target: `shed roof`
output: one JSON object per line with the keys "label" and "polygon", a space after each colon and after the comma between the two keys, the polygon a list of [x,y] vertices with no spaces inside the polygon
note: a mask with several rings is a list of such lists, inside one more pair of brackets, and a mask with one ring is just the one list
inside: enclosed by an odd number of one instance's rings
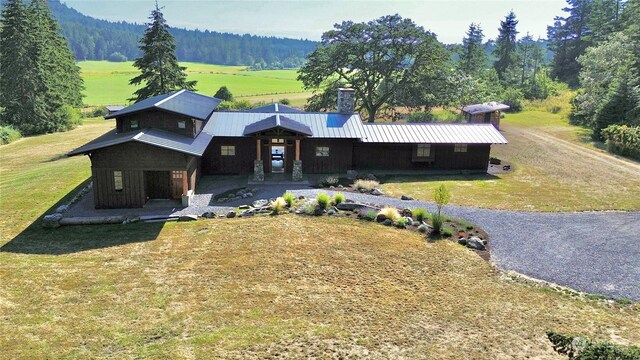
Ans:
{"label": "shed roof", "polygon": [[[334,113],[287,113],[286,117],[288,126],[296,126],[309,132],[311,138],[347,138],[360,139],[363,133],[361,117],[357,114],[352,114],[346,115]],[[211,125],[212,133],[215,136],[226,137],[241,137],[245,135],[245,127],[279,114],[269,113],[235,112],[214,112],[211,116],[207,125]],[[284,116],[280,115],[280,120],[282,125]]]}
{"label": "shed roof", "polygon": [[363,125],[364,133],[362,137],[362,141],[368,143],[430,143],[455,144],[459,143],[476,144],[506,144],[507,140],[502,135],[492,124],[369,124]]}
{"label": "shed roof", "polygon": [[462,108],[462,111],[469,114],[479,114],[497,111],[506,110],[510,108],[508,105],[496,102],[488,102],[486,103],[469,105]]}
{"label": "shed roof", "polygon": [[152,109],[162,110],[190,117],[201,120],[206,120],[220,103],[220,99],[199,94],[189,91],[183,89],[178,91],[156,96],[143,100],[107,116],[104,118],[106,119],[118,117]]}
{"label": "shed roof", "polygon": [[277,104],[270,104],[261,106],[251,109],[244,111],[247,112],[271,113],[304,113],[302,110],[285,105],[275,103]]}
{"label": "shed roof", "polygon": [[119,105],[109,105],[105,107],[109,112],[112,112],[119,111],[125,108],[125,106]]}
{"label": "shed roof", "polygon": [[281,115],[277,114],[276,115],[272,115],[264,119],[247,125],[243,131],[243,135],[250,135],[262,132],[270,129],[279,128],[307,136],[312,136],[313,133],[309,126]]}
{"label": "shed roof", "polygon": [[115,129],[92,141],[68,153],[67,156],[72,156],[89,153],[95,150],[133,141],[142,143],[183,153],[201,157],[212,138],[211,127],[208,122],[199,135],[194,138],[163,130],[146,128],[139,131],[133,131],[122,133],[117,133]]}

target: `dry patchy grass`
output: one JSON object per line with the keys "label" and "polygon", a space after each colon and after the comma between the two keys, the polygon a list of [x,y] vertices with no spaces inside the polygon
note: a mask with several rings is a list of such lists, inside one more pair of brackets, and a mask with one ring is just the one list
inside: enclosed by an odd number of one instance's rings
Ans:
{"label": "dry patchy grass", "polygon": [[49,233],[35,228],[3,249],[0,271],[0,358],[207,358],[260,358],[277,355],[299,358],[339,355],[357,357],[386,358],[404,357],[411,358],[555,358],[543,331],[550,329],[624,343],[640,343],[640,307],[611,305],[572,298],[557,293],[501,281],[489,264],[465,249],[447,241],[428,243],[416,234],[338,218],[312,218],[287,215],[276,218],[226,219],[162,225],[144,224],[62,228]]}

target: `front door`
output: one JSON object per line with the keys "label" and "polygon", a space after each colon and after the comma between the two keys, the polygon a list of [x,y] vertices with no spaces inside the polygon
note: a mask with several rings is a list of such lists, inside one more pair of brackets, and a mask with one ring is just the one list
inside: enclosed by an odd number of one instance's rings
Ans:
{"label": "front door", "polygon": [[271,157],[271,173],[284,173],[285,169],[285,160],[286,146],[273,146],[272,144],[270,153]]}
{"label": "front door", "polygon": [[183,180],[184,172],[182,171],[172,171],[171,174],[171,198],[174,199],[180,199],[183,192]]}
{"label": "front door", "polygon": [[167,199],[171,198],[170,185],[170,171],[144,171],[145,182],[145,186],[146,194],[147,198],[152,199]]}

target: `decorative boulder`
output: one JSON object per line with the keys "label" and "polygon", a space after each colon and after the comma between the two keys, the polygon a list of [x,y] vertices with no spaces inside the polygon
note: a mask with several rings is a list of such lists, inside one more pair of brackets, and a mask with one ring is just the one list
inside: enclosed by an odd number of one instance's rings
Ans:
{"label": "decorative boulder", "polygon": [[53,214],[45,215],[42,221],[42,226],[45,228],[56,228],[60,227],[60,221],[63,217],[63,215],[59,213],[57,213]]}
{"label": "decorative boulder", "polygon": [[373,195],[380,196],[380,195],[384,195],[384,194],[381,189],[376,188],[371,191],[372,196]]}
{"label": "decorative boulder", "polygon": [[366,207],[366,205],[358,203],[348,202],[344,202],[336,205],[337,210],[348,211],[353,211],[356,209]]}
{"label": "decorative boulder", "polygon": [[69,207],[67,206],[69,205],[63,205],[59,206],[56,210],[56,213],[63,213],[67,211]]}
{"label": "decorative boulder", "polygon": [[407,216],[405,216],[405,221],[406,219],[407,224],[412,225],[413,223],[413,219],[411,217]]}
{"label": "decorative boulder", "polygon": [[463,237],[462,237],[458,239],[458,244],[466,246],[467,244],[467,239]]}
{"label": "decorative boulder", "polygon": [[402,195],[401,198],[401,200],[414,200],[414,198],[406,195]]}
{"label": "decorative boulder", "polygon": [[394,222],[390,219],[386,219],[381,223],[386,226],[391,226],[393,223]]}
{"label": "decorative boulder", "polygon": [[485,246],[480,238],[475,236],[474,236],[467,238],[467,242],[466,246],[472,249],[479,250],[485,250]]}
{"label": "decorative boulder", "polygon": [[427,225],[421,224],[423,225],[418,226],[417,230],[421,233],[427,233],[429,231],[429,227]]}
{"label": "decorative boulder", "polygon": [[240,205],[238,208],[241,210],[246,210],[250,209],[250,206],[248,205]]}
{"label": "decorative boulder", "polygon": [[247,217],[252,216],[256,213],[252,210],[247,210],[239,214],[239,217]]}
{"label": "decorative boulder", "polygon": [[179,221],[183,222],[184,221],[194,221],[198,219],[197,215],[181,215],[178,220]]}
{"label": "decorative boulder", "polygon": [[331,209],[327,211],[327,215],[331,216],[336,214],[336,211],[333,209]]}
{"label": "decorative boulder", "polygon": [[201,217],[206,218],[216,218],[216,214],[213,212],[206,212],[202,214]]}
{"label": "decorative boulder", "polygon": [[260,199],[253,202],[252,204],[254,208],[260,208],[268,204],[269,203],[268,200],[264,199]]}
{"label": "decorative boulder", "polygon": [[236,216],[236,212],[234,210],[230,210],[232,211],[227,212],[226,217],[229,218],[234,218]]}
{"label": "decorative boulder", "polygon": [[385,222],[387,220],[392,221],[389,219],[387,219],[386,215],[385,215],[381,213],[376,216],[376,221],[379,222]]}

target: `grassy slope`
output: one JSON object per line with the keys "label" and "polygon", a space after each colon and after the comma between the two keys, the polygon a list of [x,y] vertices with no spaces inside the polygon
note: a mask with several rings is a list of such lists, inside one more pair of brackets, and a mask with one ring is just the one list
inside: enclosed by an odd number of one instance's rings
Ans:
{"label": "grassy slope", "polygon": [[329,353],[357,356],[391,357],[502,358],[553,358],[553,352],[543,332],[548,329],[628,343],[640,343],[640,306],[606,305],[500,280],[491,266],[472,253],[450,242],[426,243],[419,235],[347,219],[305,218],[287,214],[274,219],[268,216],[249,219],[206,220],[189,223],[68,227],[48,232],[35,227],[8,245],[2,255],[0,299],[0,358],[108,358],[199,358],[217,356],[233,358],[277,353],[292,357],[325,356]]}
{"label": "grassy slope", "polygon": [[[199,93],[213,95],[221,86],[226,85],[235,96],[245,97],[252,101],[266,101],[277,100],[281,98],[291,98],[295,104],[303,104],[308,93],[303,90],[301,84],[296,79],[297,75],[296,70],[243,71],[246,67],[213,65],[193,63],[180,63],[187,68],[188,80],[198,80],[197,89]],[[117,63],[102,61],[85,61],[78,63],[81,68],[82,76],[85,81],[85,103],[91,105],[125,104],[136,88],[128,84],[129,80],[138,74],[137,69],[132,66],[132,62]]]}
{"label": "grassy slope", "polygon": [[[589,137],[587,129],[570,125],[566,119],[568,104],[568,94],[558,99],[550,99],[547,103],[535,103],[530,105],[528,110],[515,114],[507,114],[501,125],[501,130],[510,144],[492,146],[492,155],[515,165],[516,172],[494,176],[481,175],[422,177],[394,177],[382,189],[394,196],[406,194],[422,199],[432,199],[433,189],[443,182],[452,189],[453,196],[450,203],[500,209],[550,211],[617,210],[640,210],[640,178],[637,163],[621,161],[596,147],[598,145],[587,141]],[[563,108],[555,114],[548,111],[549,103]]]}

